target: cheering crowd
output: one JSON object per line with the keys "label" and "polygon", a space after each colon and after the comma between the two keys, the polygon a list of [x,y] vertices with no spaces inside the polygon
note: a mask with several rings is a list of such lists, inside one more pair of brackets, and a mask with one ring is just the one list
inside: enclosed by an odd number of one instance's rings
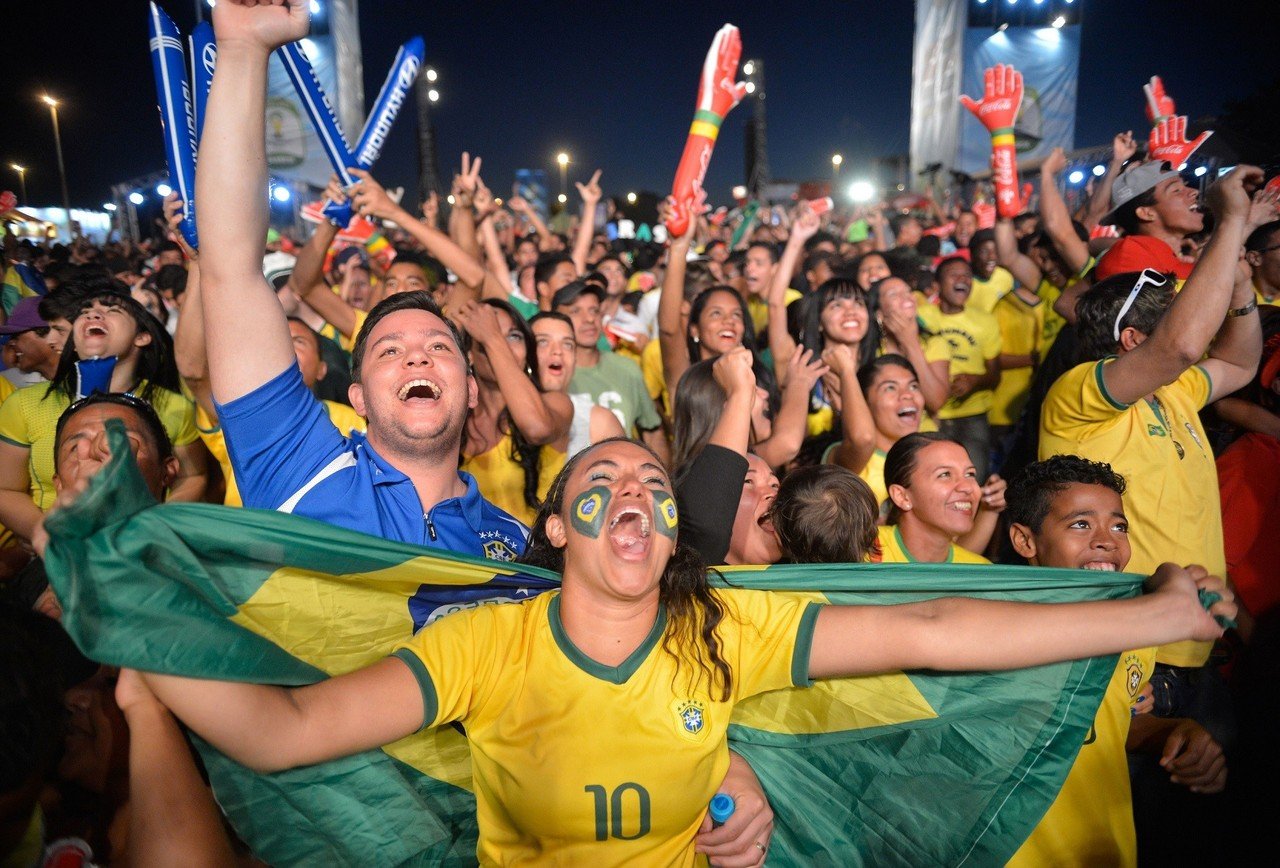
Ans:
{"label": "cheering crowd", "polygon": [[[305,240],[267,232],[264,97],[268,51],[306,34],[305,6],[226,2],[214,12],[220,53],[197,163],[198,252],[177,231],[184,203],[170,195],[163,240],[41,246],[6,237],[0,424],[0,574],[5,715],[0,850],[13,865],[44,865],[44,844],[80,848],[98,864],[259,864],[223,823],[178,722],[252,769],[285,769],[380,746],[424,727],[461,721],[473,743],[482,863],[543,859],[588,863],[758,865],[769,858],[770,795],[723,737],[736,700],[818,678],[908,669],[991,670],[1119,652],[1112,680],[1066,783],[1012,863],[1021,865],[1126,864],[1223,852],[1224,833],[1245,851],[1268,835],[1252,825],[1277,758],[1272,741],[1278,580],[1266,517],[1280,496],[1280,187],[1242,164],[1199,193],[1177,170],[1196,144],[1168,136],[1173,106],[1148,92],[1151,145],[1118,133],[1106,174],[1074,213],[1060,193],[1061,150],[1042,163],[1034,196],[998,176],[1007,119],[986,111],[1014,82],[1000,68],[971,112],[992,131],[996,186],[945,206],[828,208],[820,201],[758,211],[669,201],[660,217],[682,231],[661,243],[613,236],[619,214],[596,174],[578,186],[580,214],[557,233],[519,196],[500,201],[482,177],[482,159],[463,154],[445,220],[435,195],[414,212],[364,170],[324,194],[356,212],[352,228],[320,221]],[[487,606],[428,625],[385,662],[296,691],[117,670],[85,660],[56,625],[64,611],[42,562],[45,514],[73,502],[107,460],[109,421],[121,421],[145,482],[157,499],[278,510],[386,539],[561,571],[564,589],[518,606]],[[706,587],[706,566],[785,563],[1016,563],[1149,575],[1147,594],[1128,601],[1041,606],[956,599],[896,607],[825,607]],[[557,782],[545,756],[578,749],[581,730],[543,724],[561,692],[627,685],[596,707],[654,704],[686,668],[702,679],[715,729],[698,753],[590,723],[598,764],[633,750],[669,767],[643,773],[684,783],[678,805],[655,802],[651,832],[600,846],[589,820],[565,807],[583,786]],[[714,829],[704,810],[716,791],[735,796],[737,813]],[[529,665],[489,665],[509,643]]]}

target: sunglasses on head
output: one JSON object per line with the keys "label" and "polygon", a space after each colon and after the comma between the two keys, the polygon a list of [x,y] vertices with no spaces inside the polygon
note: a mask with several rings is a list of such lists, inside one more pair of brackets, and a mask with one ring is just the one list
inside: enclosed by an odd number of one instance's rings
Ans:
{"label": "sunglasses on head", "polygon": [[1115,341],[1120,342],[1121,323],[1125,315],[1129,312],[1141,290],[1146,286],[1162,286],[1168,284],[1168,278],[1162,273],[1151,268],[1147,268],[1142,271],[1116,317],[1113,329],[1113,336]]}

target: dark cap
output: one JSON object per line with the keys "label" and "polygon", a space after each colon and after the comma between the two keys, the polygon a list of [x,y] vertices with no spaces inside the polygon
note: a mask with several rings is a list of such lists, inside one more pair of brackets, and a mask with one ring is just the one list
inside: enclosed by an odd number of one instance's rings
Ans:
{"label": "dark cap", "polygon": [[38,310],[40,298],[36,297],[29,297],[21,299],[15,306],[7,321],[0,328],[0,335],[13,335],[39,328],[47,328],[49,324],[41,317]]}
{"label": "dark cap", "polygon": [[551,305],[553,310],[559,307],[572,305],[582,294],[589,293],[595,296],[599,302],[603,302],[605,298],[605,290],[594,282],[589,283],[580,279],[571,282],[560,289],[554,294]]}

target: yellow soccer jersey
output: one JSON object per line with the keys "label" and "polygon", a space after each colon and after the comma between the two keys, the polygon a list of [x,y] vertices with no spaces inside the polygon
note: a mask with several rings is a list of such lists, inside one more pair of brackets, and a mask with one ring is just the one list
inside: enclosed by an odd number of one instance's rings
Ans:
{"label": "yellow soccer jersey", "polygon": [[661,613],[647,639],[619,667],[604,666],[588,658],[571,643],[561,623],[559,592],[548,592],[521,604],[489,606],[451,615],[424,629],[394,653],[410,667],[421,684],[428,727],[459,720],[466,728],[472,760],[479,830],[478,856],[482,865],[542,861],[568,865],[693,865],[698,861],[692,840],[728,767],[727,727],[734,704],[750,695],[807,683],[809,651],[819,605],[791,594],[716,589],[728,612],[716,630],[734,682],[728,702],[712,698],[694,663],[683,655],[679,662],[661,646],[666,617]]}
{"label": "yellow soccer jersey", "polygon": [[[54,443],[58,418],[71,403],[65,395],[56,391],[49,393],[49,384],[39,383],[16,390],[0,407],[0,439],[13,445],[30,450],[28,461],[29,486],[32,499],[43,511],[49,509],[57,498],[52,482],[54,474]],[[194,422],[194,403],[183,395],[158,387],[153,390],[151,403],[175,447],[187,446],[199,438]],[[132,391],[135,395],[143,393],[146,384],[140,384]]]}
{"label": "yellow soccer jersey", "polygon": [[0,404],[16,391],[16,388],[12,382],[6,377],[0,377]]}
{"label": "yellow soccer jersey", "polygon": [[[537,511],[524,500],[525,479],[523,468],[512,456],[512,437],[508,434],[502,437],[495,446],[483,453],[466,458],[460,463],[460,469],[474,476],[481,493],[486,499],[527,525],[532,525]],[[550,446],[534,447],[540,450],[538,483],[536,494],[539,500],[544,498],[556,476],[564,466],[566,455]]]}
{"label": "yellow soccer jersey", "polygon": [[1092,726],[1054,803],[1008,864],[1012,868],[1037,868],[1041,866],[1136,866],[1136,842],[1126,749],[1132,705],[1152,674],[1157,649],[1147,648],[1121,654]]}
{"label": "yellow soccer jersey", "polygon": [[988,280],[983,281],[976,277],[972,280],[970,297],[966,303],[967,308],[979,310],[986,313],[992,313],[1000,299],[1012,291],[1015,281],[1013,275],[1005,268],[997,266]]}
{"label": "yellow soccer jersey", "polygon": [[[908,550],[897,525],[883,525],[878,528],[878,543],[880,554],[878,562],[885,563],[915,563],[919,562]],[[952,542],[944,563],[979,564],[991,564],[989,560]]]}
{"label": "yellow soccer jersey", "polygon": [[661,408],[663,415],[669,417],[671,413],[671,399],[666,382],[661,352],[661,345],[659,340],[650,340],[641,352],[640,364],[647,391],[651,399],[658,403]]}
{"label": "yellow soccer jersey", "polygon": [[[1131,558],[1128,571],[1149,574],[1165,561],[1203,565],[1211,574],[1225,576],[1225,560],[1218,481],[1214,458],[1198,415],[1212,391],[1209,375],[1199,366],[1191,367],[1174,382],[1155,391],[1153,400],[1144,399],[1130,405],[1118,403],[1107,393],[1102,376],[1103,366],[1113,359],[1080,364],[1063,375],[1051,388],[1042,407],[1039,459],[1066,453],[1109,464],[1128,481],[1123,503],[1130,525]],[[1181,643],[1161,648],[1160,661],[1185,666],[1200,666],[1207,658],[1210,643]]]}
{"label": "yellow soccer jersey", "polygon": [[[757,339],[762,345],[766,342],[769,317],[769,309],[767,299],[757,296],[749,296],[746,301],[748,311],[752,319],[753,325]],[[802,297],[802,293],[789,287],[784,294],[785,305],[789,306],[793,302]]]}
{"label": "yellow soccer jersey", "polygon": [[[224,505],[235,507],[243,506],[226,445],[224,433],[217,422],[210,419],[203,409],[197,405],[195,422],[200,438],[210,453],[218,463],[224,477],[225,487]],[[323,400],[331,422],[346,436],[353,431],[365,432],[366,428],[365,420],[356,413],[350,406],[327,400]]]}
{"label": "yellow soccer jersey", "polygon": [[[950,351],[950,377],[960,374],[985,374],[987,361],[999,358],[1002,346],[999,325],[994,315],[967,306],[961,313],[952,314],[940,313],[936,333],[946,340]],[[964,418],[984,414],[990,409],[994,390],[985,389],[974,392],[962,400],[949,399],[937,413],[940,419]]]}
{"label": "yellow soccer jersey", "polygon": [[[1043,337],[1046,303],[1039,298],[1030,304],[1015,291],[1007,294],[998,302],[994,311],[1001,334],[1002,354],[1023,355],[1034,353],[1043,358]],[[1002,369],[999,386],[993,391],[992,404],[987,416],[990,424],[1006,426],[1016,422],[1026,401],[1035,367],[1028,365],[1020,367]]]}

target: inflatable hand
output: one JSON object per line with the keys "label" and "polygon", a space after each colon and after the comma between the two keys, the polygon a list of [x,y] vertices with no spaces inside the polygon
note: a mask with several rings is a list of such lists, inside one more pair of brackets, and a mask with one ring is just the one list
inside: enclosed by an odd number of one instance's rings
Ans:
{"label": "inflatable hand", "polygon": [[1023,96],[1023,76],[1011,66],[999,64],[984,71],[984,93],[980,103],[963,94],[960,98],[962,103],[987,129],[993,137],[1007,133],[1011,136]]}
{"label": "inflatable hand", "polygon": [[1146,116],[1153,127],[1175,114],[1175,105],[1173,100],[1165,91],[1162,81],[1159,76],[1152,76],[1148,84],[1144,85],[1143,89],[1147,103],[1145,110]]}
{"label": "inflatable hand", "polygon": [[1013,127],[1023,98],[1023,77],[1011,66],[999,64],[984,71],[984,91],[981,103],[967,96],[961,95],[961,102],[990,131],[992,146],[992,178],[995,189],[997,209],[1001,218],[1011,218],[1021,213],[1022,203],[1018,190],[1015,140]]}
{"label": "inflatable hand", "polygon": [[673,184],[672,196],[674,203],[666,224],[671,237],[679,237],[686,232],[695,214],[694,205],[702,186],[720,126],[724,118],[746,93],[746,84],[734,82],[741,52],[741,42],[738,29],[729,23],[718,31],[705,59],[698,89],[697,108]]}
{"label": "inflatable hand", "polygon": [[1186,138],[1187,116],[1173,116],[1165,119],[1152,129],[1148,143],[1148,154],[1150,159],[1169,162],[1176,170],[1196,151],[1213,132],[1205,131],[1189,143]]}

